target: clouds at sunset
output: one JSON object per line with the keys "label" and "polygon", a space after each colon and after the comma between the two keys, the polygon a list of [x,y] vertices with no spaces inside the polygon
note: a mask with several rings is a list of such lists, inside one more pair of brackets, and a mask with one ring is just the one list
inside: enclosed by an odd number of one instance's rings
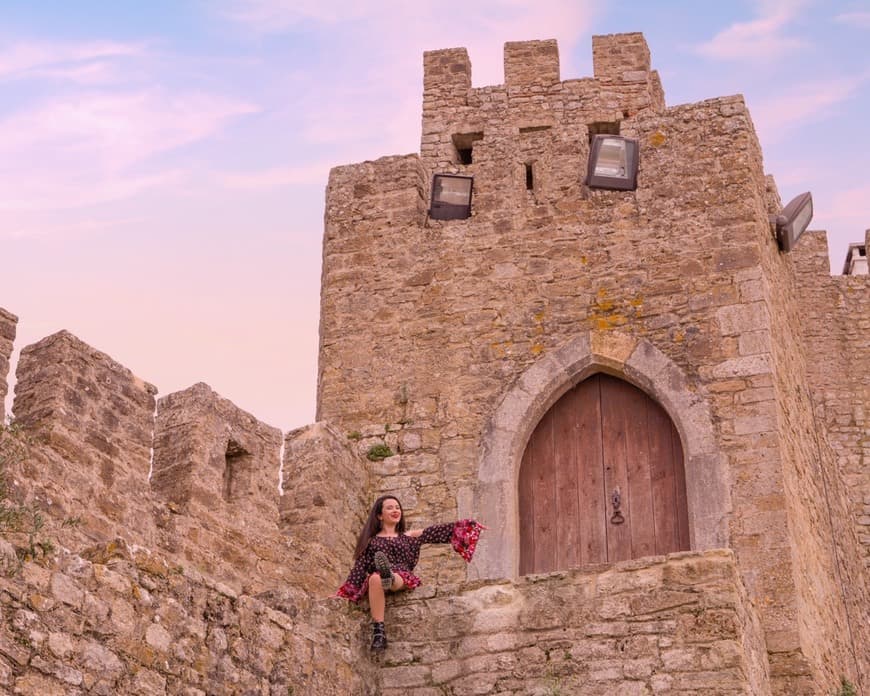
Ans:
{"label": "clouds at sunset", "polygon": [[862,136],[870,103],[870,69],[865,50],[870,24],[866,1],[766,0],[706,4],[702,13],[686,0],[607,2],[603,0],[497,0],[427,3],[317,0],[181,0],[175,3],[106,3],[82,0],[74,6],[0,3],[0,240],[4,269],[0,276],[0,305],[20,316],[18,348],[64,327],[126,364],[166,394],[201,380],[265,420],[286,429],[313,420],[324,190],[330,167],[419,150],[423,50],[462,46],[469,50],[474,87],[503,83],[503,44],[508,41],[557,38],[563,79],[592,76],[591,35],[643,31],[670,105],[737,93],[744,94],[763,147],[765,169],[776,178],[783,200],[810,189],[815,203],[814,229],[827,229],[834,268],[840,269],[845,248],[870,226],[869,142]]}

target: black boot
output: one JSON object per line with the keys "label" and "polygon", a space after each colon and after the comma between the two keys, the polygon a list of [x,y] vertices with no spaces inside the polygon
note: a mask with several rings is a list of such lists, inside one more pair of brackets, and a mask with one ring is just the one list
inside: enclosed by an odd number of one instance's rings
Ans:
{"label": "black boot", "polygon": [[383,622],[373,622],[373,636],[370,651],[377,652],[385,650],[387,646],[387,639],[385,633],[385,627]]}
{"label": "black boot", "polygon": [[374,554],[374,565],[381,579],[383,588],[386,591],[391,589],[392,585],[392,573],[387,555],[379,551]]}

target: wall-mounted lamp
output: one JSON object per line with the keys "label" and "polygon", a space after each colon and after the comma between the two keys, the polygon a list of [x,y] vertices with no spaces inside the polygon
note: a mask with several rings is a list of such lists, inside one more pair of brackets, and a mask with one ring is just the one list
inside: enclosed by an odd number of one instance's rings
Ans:
{"label": "wall-mounted lamp", "polygon": [[431,203],[429,213],[431,218],[440,220],[463,219],[470,217],[471,213],[471,204],[473,184],[473,177],[468,176],[441,174],[435,174],[433,177]]}
{"label": "wall-mounted lamp", "polygon": [[616,135],[595,135],[591,141],[587,175],[587,185],[594,188],[621,190],[636,190],[639,155],[638,141]]}
{"label": "wall-mounted lamp", "polygon": [[806,192],[799,195],[790,201],[779,215],[770,217],[770,223],[774,225],[776,238],[779,246],[782,251],[788,252],[795,246],[799,238],[807,228],[813,216],[813,206],[811,192]]}

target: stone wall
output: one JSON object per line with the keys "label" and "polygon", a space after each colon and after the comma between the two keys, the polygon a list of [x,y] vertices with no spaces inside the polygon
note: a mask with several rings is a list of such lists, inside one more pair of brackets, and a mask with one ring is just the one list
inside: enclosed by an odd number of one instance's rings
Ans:
{"label": "stone wall", "polygon": [[346,435],[337,432],[326,423],[318,423],[288,432],[285,439],[282,475],[283,494],[279,502],[281,526],[292,553],[293,583],[316,594],[334,591],[343,583],[350,568],[358,533],[365,523],[372,501],[370,497],[370,478],[363,458],[355,454]]}
{"label": "stone wall", "polygon": [[8,392],[7,376],[9,371],[9,361],[12,354],[18,318],[14,315],[0,307],[0,425],[5,425],[6,420],[5,405],[5,399]]}
{"label": "stone wall", "polygon": [[133,494],[147,488],[155,405],[156,388],[142,380],[107,355],[89,346],[68,332],[62,331],[22,349],[18,365],[13,411],[17,422],[50,446],[42,459],[46,469],[33,473],[57,508],[67,508],[57,513],[80,517],[84,529],[96,539],[108,540],[130,529],[141,529],[142,520],[151,518],[147,497]]}
{"label": "stone wall", "polygon": [[657,693],[770,694],[770,688],[763,636],[754,608],[745,595],[731,552],[717,551],[701,554],[685,553],[621,563],[594,569],[528,577],[515,583],[505,581],[418,590],[388,606],[386,621],[390,643],[382,671],[384,696],[407,694],[438,696],[442,694],[652,694]]}
{"label": "stone wall", "polygon": [[116,694],[204,696],[208,694],[260,694],[268,696],[319,694],[330,696],[377,694],[375,668],[362,652],[347,647],[359,643],[357,620],[346,612],[337,611],[332,600],[316,600],[294,588],[282,587],[255,596],[240,594],[225,585],[157,553],[116,543],[92,547],[81,555],[62,554],[47,566],[28,562],[16,577],[0,577],[0,686],[4,693],[68,696],[85,693],[112,696]]}
{"label": "stone wall", "polygon": [[233,586],[255,592],[284,580],[288,568],[284,555],[286,543],[278,529],[278,475],[282,434],[278,429],[267,426],[218,395],[202,382],[186,390],[165,396],[158,402],[151,487],[157,498],[166,502],[171,513],[163,531],[166,544],[204,572],[221,577]]}
{"label": "stone wall", "polygon": [[[775,523],[774,517],[786,516],[790,539],[788,547],[763,552],[768,555],[775,553],[790,561],[797,597],[797,628],[800,638],[801,656],[788,654],[781,642],[789,633],[771,632],[769,638],[772,671],[786,669],[797,679],[804,655],[813,665],[805,674],[815,674],[817,690],[837,677],[837,669],[857,680],[863,670],[858,662],[866,659],[854,640],[856,631],[864,635],[867,613],[851,605],[849,594],[864,598],[859,604],[866,604],[867,592],[857,560],[855,537],[847,523],[848,515],[843,486],[823,430],[815,420],[811,401],[806,352],[802,339],[800,326],[805,317],[798,300],[797,286],[803,279],[792,271],[795,255],[781,253],[772,238],[764,248],[762,265],[772,328],[771,358],[775,406],[768,429],[778,432],[776,448],[782,465],[783,490],[776,500],[768,497],[767,524]],[[851,549],[852,562],[839,555],[835,547],[845,534]],[[788,618],[781,623],[786,632],[794,631]]]}
{"label": "stone wall", "polygon": [[[23,506],[25,525],[3,523],[0,544],[1,569],[0,684],[13,693],[73,693],[267,693],[374,694],[378,678],[366,653],[359,617],[342,600],[330,599],[350,565],[353,542],[369,505],[367,469],[349,441],[324,424],[289,434],[282,473],[282,435],[201,384],[154,401],[155,388],[65,331],[23,350],[14,407],[24,430],[0,433],[4,452],[15,450],[16,457],[2,457],[3,474],[10,485],[2,504]],[[32,514],[41,515],[45,526],[34,531]]]}
{"label": "stone wall", "polygon": [[825,586],[820,586],[818,572],[807,573],[806,583],[820,594],[835,593],[845,598],[847,613],[835,626],[841,641],[850,643],[861,671],[870,675],[870,658],[862,647],[870,644],[870,611],[866,599],[870,591],[866,569],[870,566],[870,504],[870,447],[867,440],[868,424],[866,406],[870,401],[870,282],[866,276],[828,276],[828,244],[823,233],[813,232],[804,235],[790,257],[793,265],[795,312],[791,317],[793,330],[800,333],[806,353],[806,384],[798,393],[815,407],[803,409],[804,420],[800,425],[804,431],[824,434],[807,443],[809,465],[805,466],[804,480],[813,481],[812,489],[800,491],[803,500],[818,501],[818,510],[799,533],[801,538],[811,537],[812,529],[828,527],[832,533],[819,545],[818,558],[826,559]]}

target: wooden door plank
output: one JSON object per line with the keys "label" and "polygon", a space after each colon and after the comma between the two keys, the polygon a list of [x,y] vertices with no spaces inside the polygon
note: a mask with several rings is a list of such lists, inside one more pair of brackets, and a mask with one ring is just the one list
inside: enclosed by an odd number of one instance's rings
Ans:
{"label": "wooden door plank", "polygon": [[[626,464],[626,441],[631,424],[626,419],[626,412],[631,400],[631,395],[623,385],[628,386],[620,380],[606,375],[601,375],[601,394],[603,461],[606,501],[606,510],[607,560],[612,562],[631,558],[630,505],[628,479]],[[615,492],[619,492],[621,499],[620,513],[623,520],[622,524],[615,524],[612,497]]]}
{"label": "wooden door plank", "polygon": [[581,534],[580,565],[603,563],[607,561],[606,508],[601,421],[601,406],[600,375],[594,375],[576,387],[576,393],[578,438],[577,461],[579,486],[580,490],[578,495],[581,518]]}
{"label": "wooden door plank", "polygon": [[672,436],[673,426],[669,417],[659,405],[651,402],[648,415],[650,459],[652,486],[652,497],[656,538],[655,554],[666,554],[679,550],[677,523],[677,507],[674,454]]}
{"label": "wooden door plank", "polygon": [[534,531],[535,527],[534,512],[535,508],[532,481],[534,476],[532,456],[534,433],[528,443],[521,463],[518,480],[518,501],[519,505],[520,545],[519,553],[520,557],[519,572],[523,575],[533,572],[535,561],[535,540]]}
{"label": "wooden door plank", "polygon": [[579,502],[579,487],[577,459],[579,430],[578,423],[578,410],[583,407],[582,398],[575,387],[564,395],[552,408],[554,413],[553,434],[556,506],[558,523],[556,527],[556,569],[564,569],[576,567],[580,564],[581,533],[581,518]]}
{"label": "wooden door plank", "polygon": [[684,455],[678,431],[671,422],[672,445],[675,476],[676,517],[678,536],[678,551],[690,550],[690,541],[685,471],[684,460]]}
{"label": "wooden door plank", "polygon": [[556,529],[558,512],[555,497],[555,472],[553,450],[553,427],[554,415],[552,409],[544,415],[535,432],[535,439],[532,449],[533,470],[532,487],[534,492],[535,548],[535,556],[534,573],[544,573],[556,570]]}
{"label": "wooden door plank", "polygon": [[648,414],[654,404],[646,394],[632,385],[623,382],[621,386],[625,397],[624,416],[628,427],[626,441],[626,467],[628,482],[628,506],[630,513],[627,518],[631,534],[631,558],[638,558],[655,554],[655,525],[652,490]]}
{"label": "wooden door plank", "polygon": [[576,387],[578,409],[578,444],[577,461],[579,488],[579,507],[581,514],[581,531],[582,543],[580,553],[580,564],[585,565],[607,562],[607,546],[605,520],[606,508],[604,494],[605,485],[603,473],[603,451],[601,427],[601,408],[600,375],[595,374]]}

